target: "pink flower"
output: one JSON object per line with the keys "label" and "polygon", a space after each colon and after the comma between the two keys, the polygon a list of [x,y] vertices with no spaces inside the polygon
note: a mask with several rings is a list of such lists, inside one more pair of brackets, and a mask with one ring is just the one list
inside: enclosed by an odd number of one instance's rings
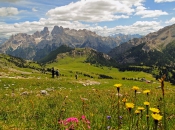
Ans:
{"label": "pink flower", "polygon": [[64,120],[62,120],[57,123],[62,124],[67,127],[68,127],[66,130],[74,129],[76,125],[77,127],[78,125],[78,121],[79,123],[78,118],[72,117],[70,117]]}
{"label": "pink flower", "polygon": [[78,118],[72,117],[68,118],[62,122],[64,123],[62,124],[66,125],[70,123],[77,123],[78,125],[79,120],[78,122]]}
{"label": "pink flower", "polygon": [[[58,123],[64,125],[62,126],[66,128],[66,130],[74,130],[76,126],[77,128],[78,126],[79,121],[78,118],[74,117],[70,117],[64,120],[60,120]],[[90,122],[83,114],[81,118],[82,123],[86,125],[88,129],[92,128],[90,126]]]}
{"label": "pink flower", "polygon": [[92,128],[90,126],[90,122],[83,114],[82,116],[82,122],[86,124],[87,124],[88,129]]}

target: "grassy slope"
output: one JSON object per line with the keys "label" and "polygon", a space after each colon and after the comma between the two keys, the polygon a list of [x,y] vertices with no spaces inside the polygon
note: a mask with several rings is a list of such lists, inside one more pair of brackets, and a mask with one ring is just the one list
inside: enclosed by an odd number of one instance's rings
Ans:
{"label": "grassy slope", "polygon": [[144,77],[149,80],[153,80],[153,79],[152,75],[144,73],[145,72],[119,72],[117,68],[112,68],[103,66],[97,67],[88,63],[84,63],[86,57],[78,57],[76,58],[66,57],[63,59],[58,59],[58,62],[57,62],[50,64],[49,64],[45,67],[48,68],[54,67],[59,69],[61,74],[69,74],[69,70],[70,71],[74,72],[75,75],[76,71],[88,74],[94,76],[96,77],[94,78],[98,78],[98,75],[96,74],[103,74],[108,75],[114,77],[112,78],[121,79],[123,77],[132,78],[136,78],[140,77],[140,78]]}
{"label": "grassy slope", "polygon": [[[91,122],[91,129],[106,129],[107,125],[110,125],[105,121],[107,115],[111,115],[113,117],[110,124],[112,128],[117,128],[116,121],[117,117],[116,112],[117,97],[116,93],[116,89],[113,85],[117,83],[124,84],[121,88],[121,94],[125,95],[126,93],[128,96],[128,102],[133,102],[134,93],[132,91],[132,86],[139,86],[141,91],[146,89],[150,89],[151,91],[150,97],[151,107],[154,107],[159,104],[158,100],[161,95],[161,89],[154,89],[158,86],[160,86],[159,82],[155,81],[150,74],[145,73],[141,72],[119,72],[116,68],[102,67],[97,67],[93,65],[89,65],[88,63],[82,63],[87,57],[79,57],[73,58],[67,57],[63,59],[58,59],[58,62],[46,65],[46,68],[54,67],[59,69],[62,75],[58,78],[51,79],[51,73],[44,74],[38,71],[30,69],[19,68],[7,62],[8,68],[4,64],[1,64],[0,70],[8,74],[7,77],[1,77],[0,82],[0,97],[1,101],[0,110],[0,129],[6,130],[11,129],[48,129],[46,130],[61,129],[58,123],[58,119],[64,119],[72,116],[79,117],[84,113]],[[170,108],[166,111],[171,118],[168,123],[170,129],[175,127],[173,124],[174,120],[173,113],[175,113],[174,109],[175,105],[173,104],[175,91],[173,87],[169,83],[165,83],[166,88],[165,91],[166,91],[167,107]],[[149,80],[153,80],[155,82],[151,84],[144,82],[129,80],[122,80],[121,77],[133,78],[144,77]],[[143,102],[146,101],[145,95],[139,93],[137,105],[143,106]],[[86,76],[80,74],[77,81],[75,80],[74,75],[76,72],[80,72],[94,76],[93,79]],[[98,79],[98,74],[105,74],[113,77],[115,79]],[[127,120],[124,119],[128,116],[123,114],[123,129],[127,129]],[[40,90],[44,90],[53,89],[48,91],[49,95],[47,96],[43,96],[40,94]],[[101,84],[86,85],[82,85],[88,81],[95,81]],[[82,102],[81,97],[89,99],[86,102],[85,106],[82,107]],[[10,68],[16,69],[16,73],[11,73]],[[8,78],[8,76],[21,76],[18,78]],[[27,92],[27,95],[22,95],[23,92]],[[125,113],[125,108],[122,108],[123,113]],[[80,129],[84,129],[81,126],[84,124],[80,124]],[[25,77],[22,77],[21,74],[25,74]],[[153,123],[149,123],[152,125],[150,127],[152,128]],[[145,126],[144,122],[143,125],[138,127]],[[145,117],[142,121],[145,122]],[[64,98],[68,96],[67,100]]]}

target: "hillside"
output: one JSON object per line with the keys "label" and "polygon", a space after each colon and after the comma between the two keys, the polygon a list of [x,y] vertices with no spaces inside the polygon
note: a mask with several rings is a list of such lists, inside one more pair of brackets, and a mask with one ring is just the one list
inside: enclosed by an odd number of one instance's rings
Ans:
{"label": "hillside", "polygon": [[56,62],[60,62],[60,60],[65,58],[66,57],[71,57],[75,59],[78,58],[83,57],[84,59],[84,61],[82,62],[93,64],[99,66],[111,66],[116,67],[117,65],[117,64],[114,59],[113,59],[109,56],[106,54],[101,52],[97,52],[96,50],[89,48],[74,48],[74,49],[67,46],[63,46],[65,45],[58,47],[56,50],[51,52],[51,53],[41,60],[39,62],[43,64],[48,63]]}
{"label": "hillside", "polygon": [[74,49],[65,45],[61,45],[61,46],[56,49],[57,50],[52,51],[46,56],[38,61],[40,63],[44,64],[48,62],[54,61],[56,58],[58,54],[63,53],[69,52]]}
{"label": "hillside", "polygon": [[140,64],[153,65],[155,64],[160,65],[173,64],[174,60],[175,59],[171,58],[175,56],[173,52],[172,54],[170,51],[171,50],[170,48],[174,49],[175,33],[175,23],[174,25],[168,26],[156,32],[152,33],[149,34],[142,38],[137,38],[133,39],[128,42],[122,44],[115,48],[111,50],[108,54],[115,59],[121,64]]}
{"label": "hillside", "polygon": [[39,73],[34,76],[37,76],[39,74],[42,69],[40,65],[32,61],[28,61],[24,60],[23,59],[8,55],[4,54],[0,54],[0,78],[13,78],[11,79],[25,78],[32,77],[33,76],[33,72]]}

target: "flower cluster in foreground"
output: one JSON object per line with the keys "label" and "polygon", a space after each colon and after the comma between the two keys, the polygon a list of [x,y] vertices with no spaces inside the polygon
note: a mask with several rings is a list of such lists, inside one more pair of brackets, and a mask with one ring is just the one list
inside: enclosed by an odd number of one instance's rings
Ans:
{"label": "flower cluster in foreground", "polygon": [[59,124],[66,128],[66,130],[73,130],[78,127],[78,126],[80,122],[83,123],[84,126],[88,129],[92,128],[90,126],[90,121],[85,117],[87,116],[82,115],[82,116],[80,120],[78,118],[74,117],[70,117],[64,120],[59,121]]}

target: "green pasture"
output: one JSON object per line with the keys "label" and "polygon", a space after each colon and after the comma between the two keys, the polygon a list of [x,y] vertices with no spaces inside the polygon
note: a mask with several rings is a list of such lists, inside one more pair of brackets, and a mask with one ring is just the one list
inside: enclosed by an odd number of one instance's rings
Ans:
{"label": "green pasture", "polygon": [[[165,81],[165,96],[163,99],[162,94],[161,85],[159,81],[155,80],[150,74],[142,72],[119,72],[117,68],[108,67],[97,65],[93,65],[84,62],[85,57],[74,58],[66,57],[63,59],[58,59],[58,61],[51,64],[47,64],[44,68],[53,68],[58,69],[61,75],[57,78],[51,78],[51,72],[42,73],[42,72],[35,69],[13,67],[11,66],[5,67],[3,64],[0,68],[0,102],[1,100],[0,109],[0,130],[64,130],[66,129],[85,130],[91,129],[94,130],[151,130],[174,130],[175,128],[174,121],[175,123],[175,88],[169,83]],[[147,116],[147,107],[143,104],[146,100],[150,103],[150,108],[159,108],[161,117],[163,116],[162,120],[158,121],[158,125],[156,129],[155,125],[155,120],[151,117],[152,112],[150,110]],[[126,103],[135,103],[134,107],[129,111],[126,107],[122,99],[127,99]],[[64,121],[72,116],[80,121],[77,122],[69,122],[65,125]],[[135,114],[135,110],[139,107],[144,107],[142,114]],[[119,93],[114,85],[115,84],[122,84]],[[99,78],[99,74],[111,77],[111,79],[105,78]],[[142,92],[147,89],[151,91],[148,96]],[[135,93],[132,86],[138,86],[139,90]],[[78,76],[78,80],[74,77],[77,72]],[[86,116],[86,120],[82,119],[82,115]],[[43,89],[47,93],[42,93]]]}

